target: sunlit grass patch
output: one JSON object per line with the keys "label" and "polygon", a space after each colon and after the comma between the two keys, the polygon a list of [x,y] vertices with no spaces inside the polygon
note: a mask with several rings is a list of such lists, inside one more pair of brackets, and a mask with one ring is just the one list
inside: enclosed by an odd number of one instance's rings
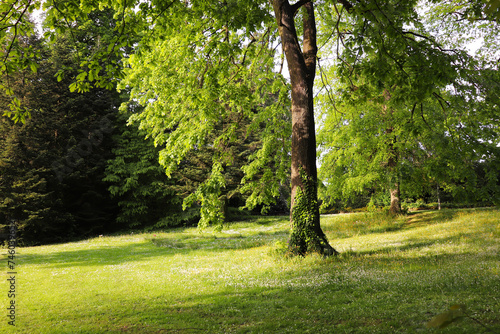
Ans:
{"label": "sunlit grass patch", "polygon": [[[421,221],[418,227],[411,221],[412,217],[404,218],[407,222],[400,222],[401,226],[398,231],[386,231],[372,235],[371,229],[365,229],[364,233],[360,232],[347,239],[339,239],[334,242],[340,251],[368,253],[377,254],[391,252],[396,252],[401,256],[410,256],[414,257],[449,253],[458,254],[478,252],[485,252],[489,246],[495,246],[498,238],[498,232],[499,218],[495,216],[499,211],[484,211],[476,212],[472,210],[464,211],[455,210],[451,213],[442,213],[444,217],[455,217],[450,221],[439,219],[439,214],[434,213],[430,222]],[[326,231],[334,229],[339,225],[334,221],[326,221],[325,224],[330,224]],[[331,233],[327,233],[330,238]],[[336,234],[332,233],[334,238]]]}
{"label": "sunlit grass patch", "polygon": [[[19,249],[19,303],[18,324],[14,330],[4,322],[0,323],[0,332],[17,333],[273,333],[432,333],[424,327],[428,321],[454,304],[466,304],[471,314],[494,332],[500,331],[500,258],[499,209],[453,210],[439,212],[424,212],[393,218],[381,215],[352,214],[322,217],[322,224],[332,245],[341,252],[340,256],[327,258],[313,254],[303,257],[287,258],[272,250],[286,246],[289,225],[288,217],[266,217],[262,219],[230,223],[221,231],[186,228],[126,235],[106,236],[73,243]],[[482,333],[482,327],[469,319],[445,329],[442,333]],[[0,290],[5,291],[7,281],[1,281]]]}
{"label": "sunlit grass patch", "polygon": [[408,222],[407,216],[394,216],[383,213],[365,213],[340,214],[323,216],[321,221],[324,231],[334,238],[348,238],[353,236],[371,233],[378,233],[396,231],[402,229]]}

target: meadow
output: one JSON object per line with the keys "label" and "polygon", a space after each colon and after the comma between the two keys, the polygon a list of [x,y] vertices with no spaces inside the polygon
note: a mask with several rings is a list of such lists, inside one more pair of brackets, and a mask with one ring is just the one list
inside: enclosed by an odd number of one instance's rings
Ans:
{"label": "meadow", "polygon": [[[99,237],[78,242],[16,249],[16,311],[15,326],[8,325],[9,281],[3,279],[0,284],[3,315],[0,324],[0,333],[45,333],[49,334],[102,333],[433,333],[438,330],[425,327],[432,318],[456,304],[466,305],[465,318],[442,329],[439,333],[500,333],[500,210],[495,208],[479,209],[424,211],[396,217],[379,214],[362,213],[322,216],[322,226],[331,243],[341,254],[336,257],[325,258],[312,254],[305,257],[288,258],[284,254],[289,227],[288,217],[262,217],[229,224],[221,231],[180,228],[170,230]],[[7,267],[7,258],[5,254],[2,259]]]}

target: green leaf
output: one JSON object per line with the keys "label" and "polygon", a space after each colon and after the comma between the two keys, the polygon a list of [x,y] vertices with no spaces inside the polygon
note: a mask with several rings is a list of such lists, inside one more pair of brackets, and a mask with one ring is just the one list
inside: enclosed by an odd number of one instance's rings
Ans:
{"label": "green leaf", "polygon": [[33,62],[30,63],[30,68],[33,73],[37,73],[38,68],[38,64],[37,64]]}
{"label": "green leaf", "polygon": [[58,82],[61,82],[63,80],[64,76],[64,70],[60,69],[55,75],[55,78],[56,76]]}
{"label": "green leaf", "polygon": [[485,11],[487,14],[491,14],[495,12],[500,6],[500,0],[491,0],[488,5]]}
{"label": "green leaf", "polygon": [[77,81],[84,81],[87,76],[87,72],[82,72],[76,76]]}
{"label": "green leaf", "polygon": [[108,53],[111,53],[113,50],[115,45],[112,40],[111,42],[108,46],[107,49]]}
{"label": "green leaf", "polygon": [[449,310],[440,314],[439,314],[429,321],[426,325],[426,327],[431,328],[437,328],[441,329],[446,327],[455,322],[463,318],[465,315],[466,306],[461,304],[456,304],[451,306]]}
{"label": "green leaf", "polygon": [[78,83],[74,82],[70,84],[69,87],[70,92],[75,92],[77,88],[77,84]]}

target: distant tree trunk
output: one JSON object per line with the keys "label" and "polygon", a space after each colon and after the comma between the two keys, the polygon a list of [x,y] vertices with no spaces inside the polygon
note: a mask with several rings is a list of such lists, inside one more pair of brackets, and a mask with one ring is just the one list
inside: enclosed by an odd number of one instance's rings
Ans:
{"label": "distant tree trunk", "polygon": [[390,189],[390,202],[391,200],[389,212],[392,214],[397,214],[401,212],[400,199],[399,188],[399,184],[395,182],[392,189]]}
{"label": "distant tree trunk", "polygon": [[441,210],[441,206],[440,195],[439,183],[437,183],[436,188],[437,194],[438,210]]}
{"label": "distant tree trunk", "polygon": [[219,198],[221,202],[221,210],[223,214],[224,223],[228,221],[228,215],[229,211],[228,208],[228,204],[229,200],[228,199],[227,194],[220,196]]}
{"label": "distant tree trunk", "polygon": [[[320,220],[317,191],[316,143],[313,104],[313,86],[315,74],[317,49],[316,40],[316,29],[313,2],[299,1],[291,6],[288,0],[271,0],[275,13],[283,47],[288,65],[292,89],[292,132],[291,203],[291,224],[292,228],[289,243],[290,251],[296,254],[303,255],[309,252],[317,252],[328,255],[337,254],[336,250],[330,246],[327,239],[320,226]],[[301,51],[295,26],[294,17],[301,5],[304,9],[303,18],[303,47]]]}
{"label": "distant tree trunk", "polygon": [[[389,140],[388,144],[388,148],[389,158],[387,162],[387,166],[389,177],[390,206],[389,211],[392,214],[397,214],[401,212],[400,197],[400,189],[399,184],[397,167],[398,163],[398,154],[397,150],[394,146],[396,139],[394,138]],[[386,101],[388,101],[391,99],[391,95],[390,91],[386,89],[383,94]],[[392,119],[393,110],[385,105],[383,107],[384,114],[388,110],[389,114]],[[386,134],[391,134],[394,130],[392,126],[386,129]]]}
{"label": "distant tree trunk", "polygon": [[400,189],[398,177],[397,166],[398,161],[397,156],[392,144],[390,144],[390,157],[387,165],[388,171],[390,175],[389,187],[390,195],[390,205],[389,212],[392,214],[398,214],[401,212],[400,195]]}

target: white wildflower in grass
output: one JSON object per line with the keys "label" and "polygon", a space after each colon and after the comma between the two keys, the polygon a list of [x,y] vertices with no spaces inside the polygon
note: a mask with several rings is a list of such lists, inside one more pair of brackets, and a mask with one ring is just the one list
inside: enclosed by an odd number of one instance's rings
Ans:
{"label": "white wildflower in grass", "polygon": [[[19,249],[21,323],[15,333],[93,333],[116,332],[145,333],[176,331],[223,333],[261,333],[268,332],[291,333],[312,331],[320,333],[345,332],[368,333],[419,332],[432,317],[454,304],[467,304],[467,309],[494,332],[499,330],[500,286],[500,248],[499,209],[485,210],[457,210],[445,212],[424,212],[389,221],[384,217],[359,214],[326,217],[322,222],[330,241],[341,253],[338,257],[326,258],[312,254],[305,257],[288,258],[271,251],[278,245],[286,245],[288,224],[287,218],[264,218],[259,221],[232,223],[220,232],[187,228],[168,231],[96,238],[73,243]],[[482,329],[476,322],[464,320],[449,332],[472,333]],[[6,323],[0,323],[0,332],[10,333]],[[1,281],[0,288],[6,290],[6,281]]]}

